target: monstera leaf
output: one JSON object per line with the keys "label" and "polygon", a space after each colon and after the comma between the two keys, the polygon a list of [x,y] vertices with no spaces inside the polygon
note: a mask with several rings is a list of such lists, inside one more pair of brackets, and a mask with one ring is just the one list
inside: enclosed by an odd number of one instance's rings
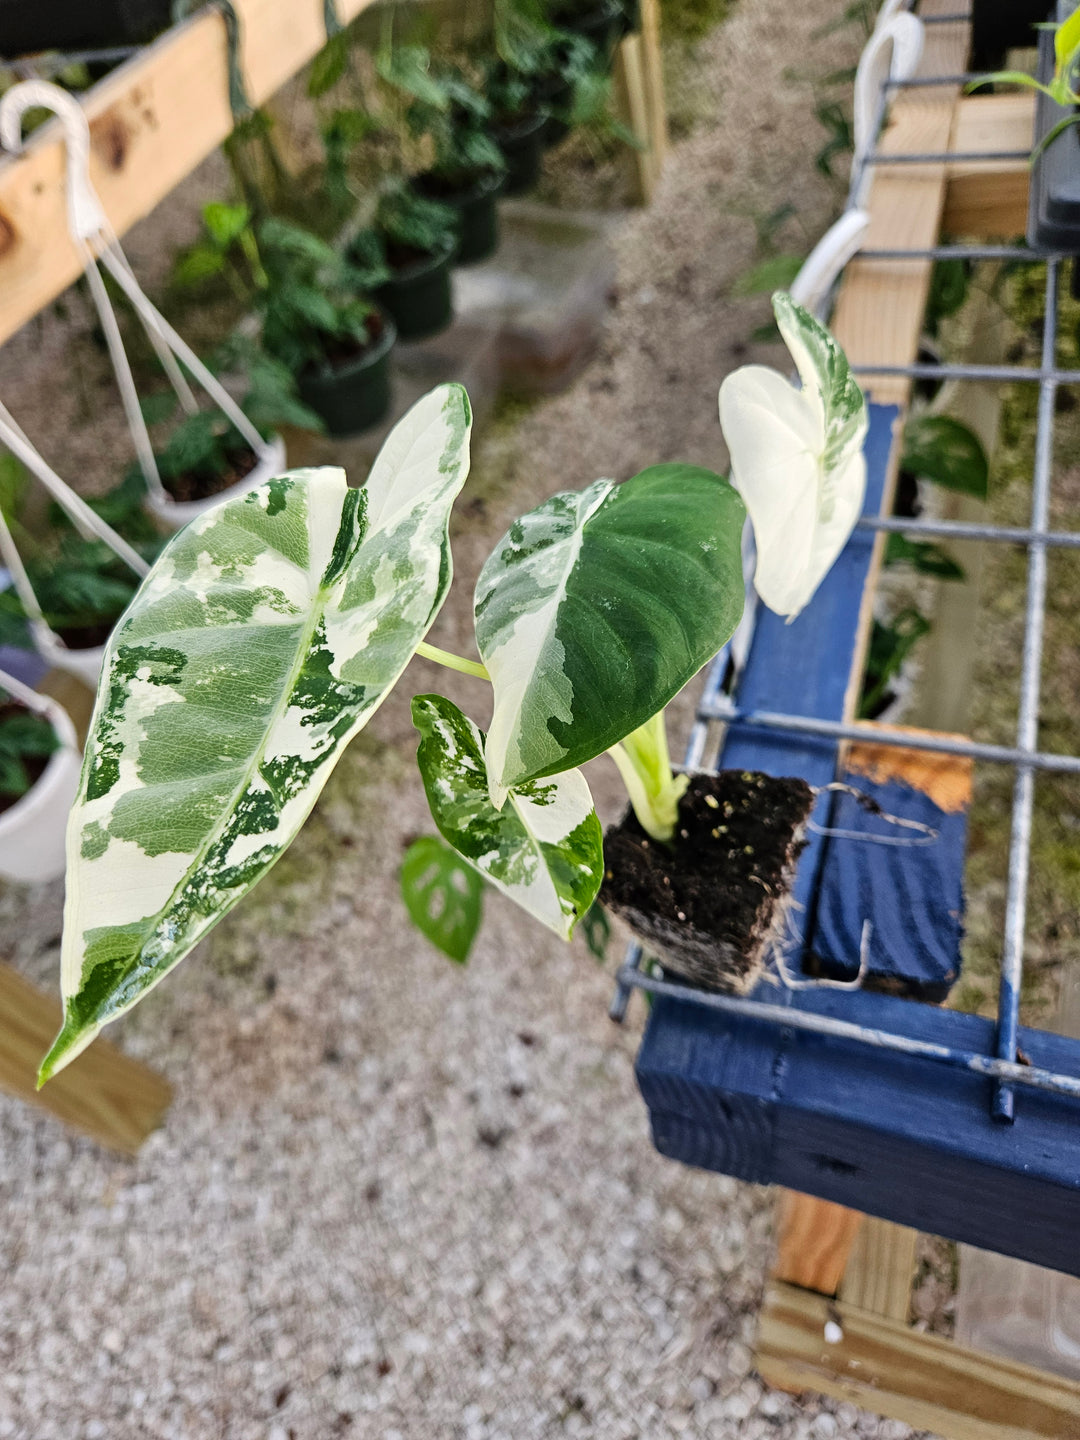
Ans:
{"label": "monstera leaf", "polygon": [[413,699],[413,721],[422,736],[417,758],[432,814],[440,833],[485,879],[564,939],[569,939],[578,920],[590,909],[603,877],[602,831],[585,778],[575,769],[547,781],[531,782],[510,791],[507,804],[497,811],[489,798],[483,733],[451,701],[433,694]]}
{"label": "monstera leaf", "polygon": [[797,389],[777,372],[762,366],[743,366],[724,379],[719,395],[720,419],[731,457],[732,481],[744,499],[753,526],[757,550],[755,587],[765,605],[791,620],[804,608],[845,544],[862,510],[867,473],[861,447],[869,424],[866,403],[840,347],[818,322],[783,292],[772,297],[777,323],[801,377],[802,389]]}
{"label": "monstera leaf", "polygon": [[468,470],[469,402],[460,386],[443,386],[419,402],[390,434],[363,490],[349,490],[341,469],[296,471],[206,513],[170,541],[110,639],[75,807],[70,820],[62,979],[64,1026],[41,1068],[42,1080],[75,1057],[105,1024],[136,1004],[265,873],[296,835],[340,755],[396,682],[445,598],[451,579],[448,514]]}
{"label": "monstera leaf", "polygon": [[578,766],[609,748],[658,712],[731,636],[744,604],[740,541],[745,516],[742,502],[729,484],[712,472],[680,463],[649,468],[620,485],[601,479],[580,492],[560,493],[517,520],[486,561],[477,584],[475,606],[476,639],[496,695],[486,750],[492,801],[500,809],[510,788]]}

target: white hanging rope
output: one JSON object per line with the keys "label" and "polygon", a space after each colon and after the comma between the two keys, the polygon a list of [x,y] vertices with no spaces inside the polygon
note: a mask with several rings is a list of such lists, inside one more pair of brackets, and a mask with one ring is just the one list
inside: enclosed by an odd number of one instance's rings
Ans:
{"label": "white hanging rope", "polygon": [[120,331],[98,264],[103,266],[128,298],[187,414],[197,413],[198,405],[177,361],[181,362],[254,451],[257,461],[271,461],[276,453],[214,375],[175,331],[142,291],[101,206],[89,178],[90,129],[83,108],[68,92],[42,80],[28,80],[13,87],[0,100],[0,142],[15,154],[23,148],[22,117],[30,107],[45,107],[57,115],[63,127],[67,152],[66,182],[70,236],[83,257],[84,271],[103,330],[138,459],[149,493],[161,504],[173,500],[163,486]]}
{"label": "white hanging rope", "polygon": [[873,167],[865,162],[876,142],[883,88],[887,80],[903,80],[911,78],[921,61],[924,41],[924,26],[916,16],[906,11],[898,11],[876,26],[859,59],[854,86],[854,152],[852,164],[852,179],[857,181],[856,191],[851,198],[854,205],[861,205],[872,180]]}
{"label": "white hanging rope", "polygon": [[150,570],[147,561],[77,495],[45,461],[23,433],[4,406],[0,402],[0,442],[36,476],[68,515],[84,538],[101,540],[142,579]]}
{"label": "white hanging rope", "polygon": [[32,711],[49,721],[63,745],[78,753],[80,747],[73,725],[66,711],[57,701],[36,691],[6,671],[0,668],[0,689]]}

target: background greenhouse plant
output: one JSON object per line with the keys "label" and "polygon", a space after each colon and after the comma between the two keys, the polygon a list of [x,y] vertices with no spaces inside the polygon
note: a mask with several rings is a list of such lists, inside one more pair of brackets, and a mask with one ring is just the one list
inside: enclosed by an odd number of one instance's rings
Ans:
{"label": "background greenhouse plant", "polygon": [[[468,472],[470,408],[463,388],[445,384],[420,401],[392,431],[362,490],[351,490],[337,468],[293,472],[207,512],[170,541],[110,640],[69,833],[62,981],[64,1025],[40,1070],[43,1082],[164,977],[270,868],[298,832],[341,753],[394,687],[414,653],[493,684],[493,716],[487,736],[448,698],[428,694],[413,699],[420,772],[437,827],[464,863],[565,939],[590,907],[603,879],[602,831],[580,765],[623,743],[632,800],[643,822],[670,836],[678,787],[667,761],[662,710],[731,635],[743,609],[742,502],[733,486],[710,471],[679,463],[654,466],[620,484],[607,480],[555,495],[516,520],[483,565],[473,602],[479,663],[438,650],[423,639],[451,588],[448,516]],[[811,317],[777,297],[805,378],[816,374],[823,422],[820,474],[850,486],[858,429],[844,356]],[[762,416],[756,453],[743,434],[739,481],[750,499],[786,443],[784,417]],[[445,919],[445,901],[427,866],[413,865],[413,916]]]}

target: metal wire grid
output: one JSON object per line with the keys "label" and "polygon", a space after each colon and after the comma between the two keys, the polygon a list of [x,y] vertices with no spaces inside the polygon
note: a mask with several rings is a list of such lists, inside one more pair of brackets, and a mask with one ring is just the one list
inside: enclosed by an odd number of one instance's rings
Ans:
{"label": "metal wire grid", "polygon": [[[877,516],[860,520],[862,528],[929,538],[967,539],[1022,546],[1029,552],[1016,745],[999,746],[934,734],[915,736],[903,730],[738,708],[724,688],[733,666],[730,642],[710,664],[682,768],[701,771],[712,739],[714,754],[719,748],[718,726],[736,722],[769,730],[848,740],[871,739],[876,743],[969,757],[975,761],[1015,767],[995,1054],[991,1055],[931,1044],[901,1034],[748,998],[701,991],[644,971],[642,946],[632,943],[618,973],[610,1015],[621,1022],[634,987],[781,1027],[800,1029],[933,1060],[994,1079],[991,1115],[1006,1123],[1014,1120],[1014,1084],[1080,1098],[1080,1078],[1016,1061],[1036,771],[1080,774],[1080,756],[1038,750],[1039,697],[1049,548],[1080,548],[1080,533],[1048,529],[1055,397],[1059,385],[1080,384],[1080,372],[1055,365],[1061,254],[1037,252],[1025,246],[941,245],[923,249],[863,249],[859,261],[934,260],[1005,261],[1046,264],[1045,315],[1040,363],[1037,367],[948,364],[855,367],[859,374],[996,383],[1029,382],[1039,386],[1029,528]],[[855,162],[849,207],[867,165],[1026,159],[1029,152],[959,152],[893,155],[872,149]],[[880,130],[890,89],[978,82],[980,74],[930,76],[883,84],[876,132]],[[971,19],[968,13],[923,19],[925,23],[957,23]]]}

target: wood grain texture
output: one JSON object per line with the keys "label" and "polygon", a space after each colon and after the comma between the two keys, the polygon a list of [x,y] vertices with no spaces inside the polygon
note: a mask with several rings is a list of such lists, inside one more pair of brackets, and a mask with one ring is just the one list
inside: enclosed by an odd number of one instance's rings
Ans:
{"label": "wood grain texture", "polygon": [[[92,134],[91,178],[114,230],[119,235],[144,216],[229,134],[234,124],[228,101],[226,35],[221,13],[209,7],[160,38],[94,87],[84,101]],[[25,155],[0,160],[0,343],[9,337],[78,277],[83,267],[68,232],[64,188],[65,155],[58,123],[49,123],[31,137]],[[233,0],[241,28],[241,66],[249,98],[256,105],[266,100],[325,44],[322,0]],[[347,22],[368,6],[372,0],[338,0],[339,15]]]}
{"label": "wood grain texture", "polygon": [[[1011,240],[1024,236],[1026,232],[1030,168],[1026,159],[997,162],[954,162],[948,166],[945,202],[941,226],[947,234],[977,240]],[[1029,150],[1033,142],[1034,120],[1034,97],[1029,91],[986,96],[978,95],[963,97],[956,109],[950,148],[957,152],[986,151],[999,152]]]}
{"label": "wood grain texture", "polygon": [[167,1082],[149,1068],[127,1057],[106,1040],[99,1039],[41,1091],[35,1090],[38,1065],[60,1026],[63,1014],[58,1000],[40,991],[12,968],[0,962],[0,1089],[41,1106],[66,1124],[82,1131],[108,1148],[134,1155],[148,1135],[161,1124],[173,1094]]}
{"label": "wood grain texture", "polygon": [[847,1305],[904,1324],[908,1323],[911,1309],[911,1293],[916,1264],[916,1246],[918,1231],[870,1216],[864,1217],[851,1251],[839,1291],[840,1298]]}
{"label": "wood grain texture", "polygon": [[[830,327],[854,364],[906,365],[914,358],[923,321],[931,268],[930,262],[920,260],[887,262],[855,260],[846,268]],[[871,217],[864,241],[865,248],[925,248],[937,243],[948,181],[945,164],[875,166],[867,204]],[[960,87],[936,86],[897,92],[877,148],[882,154],[943,153],[949,148]],[[957,74],[965,69],[969,45],[969,27],[960,23],[927,26],[925,48],[918,75]],[[863,382],[869,396],[881,403],[907,405],[911,381],[898,377],[869,377]],[[924,17],[956,13],[955,0],[924,0],[918,11]]]}
{"label": "wood grain texture", "polygon": [[771,1273],[772,1278],[826,1295],[836,1294],[846,1270],[849,1254],[864,1218],[859,1213],[816,1197],[792,1191],[782,1191],[778,1205],[776,1225],[777,1233],[776,1254]]}
{"label": "wood grain texture", "polygon": [[620,118],[635,139],[637,145],[628,148],[625,162],[629,172],[631,186],[635,200],[643,205],[651,202],[659,172],[659,157],[655,150],[641,34],[630,34],[621,41],[615,55],[613,77],[616,102]]}
{"label": "wood grain texture", "polygon": [[[1080,1272],[1080,1173],[1076,1167],[1076,1102],[1043,1092],[1019,1091],[1017,1123],[997,1126],[989,1115],[990,1082],[965,1069],[946,1069],[937,1061],[714,1012],[697,1003],[660,999],[655,1005],[637,1060],[637,1079],[651,1114],[654,1141],[660,1152],[674,1159],[761,1183],[774,1183],[895,1222],[1075,1274]],[[784,993],[770,986],[760,998],[955,1049],[991,1054],[995,1027],[987,1019],[878,993],[814,990]],[[1080,1042],[1023,1028],[1019,1045],[1036,1065],[1080,1077]]]}
{"label": "wood grain texture", "polygon": [[669,148],[669,134],[664,81],[661,36],[661,17],[659,0],[641,0],[641,31],[643,74],[649,118],[650,142],[652,149],[655,178],[658,179]]}
{"label": "wood grain texture", "polygon": [[[919,790],[945,812],[956,813],[967,809],[971,803],[974,763],[970,757],[916,750],[905,750],[896,746],[857,742],[847,747],[844,757],[846,769],[852,777],[861,777],[880,786],[896,780]],[[920,730],[914,727],[900,727],[912,735],[943,734]],[[947,738],[966,740],[965,736],[953,735]]]}
{"label": "wood grain texture", "polygon": [[[968,1350],[940,1337],[915,1332],[904,1325],[775,1281],[767,1289],[761,1319],[756,1360],[758,1371],[769,1384],[794,1392],[812,1389],[953,1440],[1076,1440],[1080,1435],[1080,1384],[1010,1361]],[[844,1336],[837,1345],[825,1342],[824,1327],[830,1318],[840,1323]]]}

